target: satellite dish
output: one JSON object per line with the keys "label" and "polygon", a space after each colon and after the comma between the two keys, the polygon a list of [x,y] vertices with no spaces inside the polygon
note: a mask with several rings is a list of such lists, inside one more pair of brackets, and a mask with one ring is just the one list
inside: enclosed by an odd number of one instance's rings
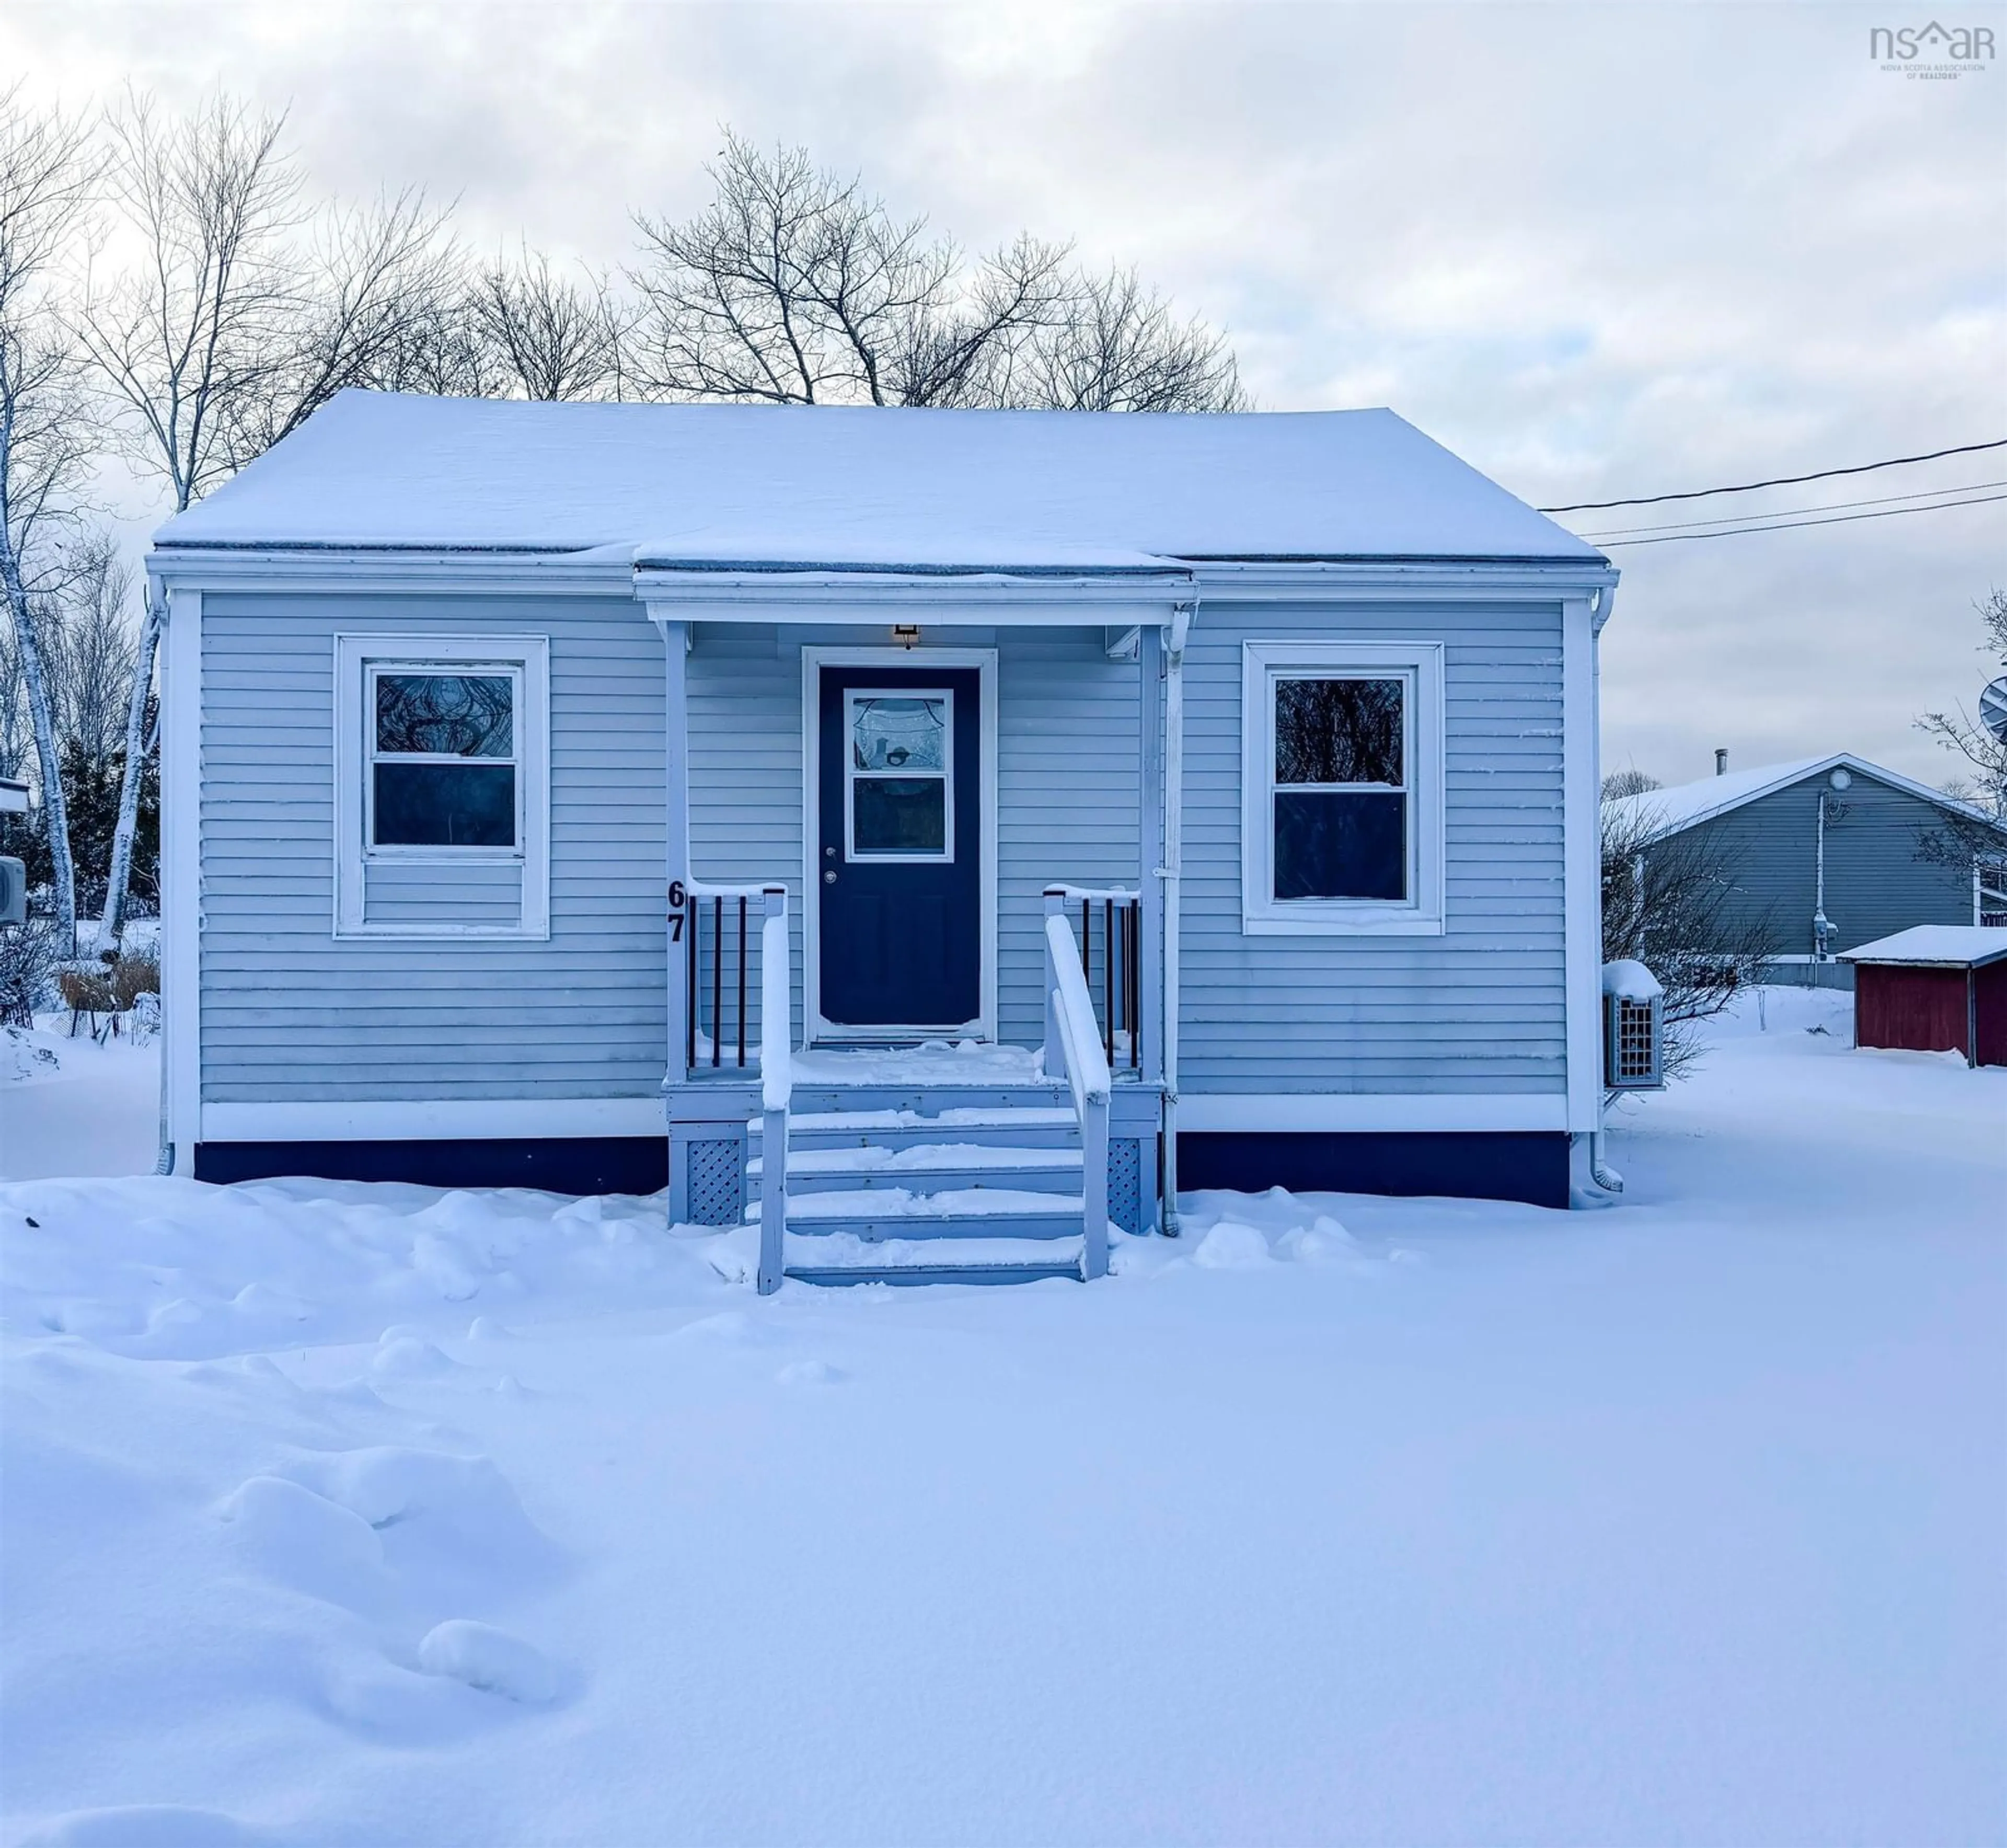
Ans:
{"label": "satellite dish", "polygon": [[2007,744],[2007,676],[1991,682],[1981,693],[1979,705],[1981,723],[1995,740]]}

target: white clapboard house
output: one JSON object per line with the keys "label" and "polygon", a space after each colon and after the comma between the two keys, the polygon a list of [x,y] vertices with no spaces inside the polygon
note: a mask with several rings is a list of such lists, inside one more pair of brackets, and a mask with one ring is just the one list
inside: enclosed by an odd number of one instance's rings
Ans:
{"label": "white clapboard house", "polygon": [[1204,416],[481,402],[348,392],[157,537],[148,567],[166,596],[164,934],[168,1129],[177,1171],[221,1181],[289,1174],[589,1191],[668,1189],[679,1221],[765,1219],[770,1274],[1093,1274],[1106,1228],[1160,1228],[1176,1186],[1330,1188],[1567,1202],[1591,1184],[1600,1096],[1596,644],[1617,578],[1605,559],[1388,412]]}

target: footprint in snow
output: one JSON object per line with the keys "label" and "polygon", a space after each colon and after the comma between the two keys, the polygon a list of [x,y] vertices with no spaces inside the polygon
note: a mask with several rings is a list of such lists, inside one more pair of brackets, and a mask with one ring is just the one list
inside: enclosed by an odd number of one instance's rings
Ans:
{"label": "footprint in snow", "polygon": [[73,1811],[55,1818],[20,1842],[20,1848],[277,1848],[277,1837],[247,1827],[223,1812],[177,1805],[131,1805]]}
{"label": "footprint in snow", "polygon": [[421,1641],[418,1650],[419,1665],[429,1673],[453,1680],[477,1690],[526,1705],[545,1705],[556,1698],[559,1681],[552,1664],[536,1646],[499,1627],[468,1620],[450,1620],[436,1625]]}
{"label": "footprint in snow", "polygon": [[846,1377],[843,1372],[824,1360],[813,1359],[792,1362],[781,1368],[776,1376],[778,1383],[784,1386],[826,1386],[838,1383]]}

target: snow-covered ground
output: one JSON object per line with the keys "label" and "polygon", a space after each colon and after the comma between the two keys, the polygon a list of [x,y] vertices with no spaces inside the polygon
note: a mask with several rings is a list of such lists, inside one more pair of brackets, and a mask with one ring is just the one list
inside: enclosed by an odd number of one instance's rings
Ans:
{"label": "snow-covered ground", "polygon": [[[1446,1201],[1197,1196],[1183,1242],[1124,1245],[1106,1285],[751,1295],[739,1241],[665,1230],[658,1204],[296,1183],[217,1191],[176,1179],[26,1179],[0,1188],[5,1295],[3,1839],[9,1844],[640,1845],[676,1842],[1999,1843],[2007,1824],[2007,1072],[1848,1048],[1844,996],[1773,991],[1765,1031],[1738,1017],[1691,1083],[1625,1108],[1614,1143],[1628,1203],[1593,1215]],[[0,1087],[0,1156],[18,1175],[115,1147],[151,1154],[151,1097],[121,1051],[47,1082]]]}

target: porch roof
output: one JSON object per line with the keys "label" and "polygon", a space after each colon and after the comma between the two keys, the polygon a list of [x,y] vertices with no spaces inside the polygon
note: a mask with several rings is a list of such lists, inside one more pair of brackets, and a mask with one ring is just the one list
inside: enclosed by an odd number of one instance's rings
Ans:
{"label": "porch roof", "polygon": [[160,546],[617,554],[649,568],[1126,575],[1209,561],[1453,560],[1597,564],[1600,555],[1387,410],[1204,415],[690,405],[531,404],[346,391],[236,478],[160,530]]}

